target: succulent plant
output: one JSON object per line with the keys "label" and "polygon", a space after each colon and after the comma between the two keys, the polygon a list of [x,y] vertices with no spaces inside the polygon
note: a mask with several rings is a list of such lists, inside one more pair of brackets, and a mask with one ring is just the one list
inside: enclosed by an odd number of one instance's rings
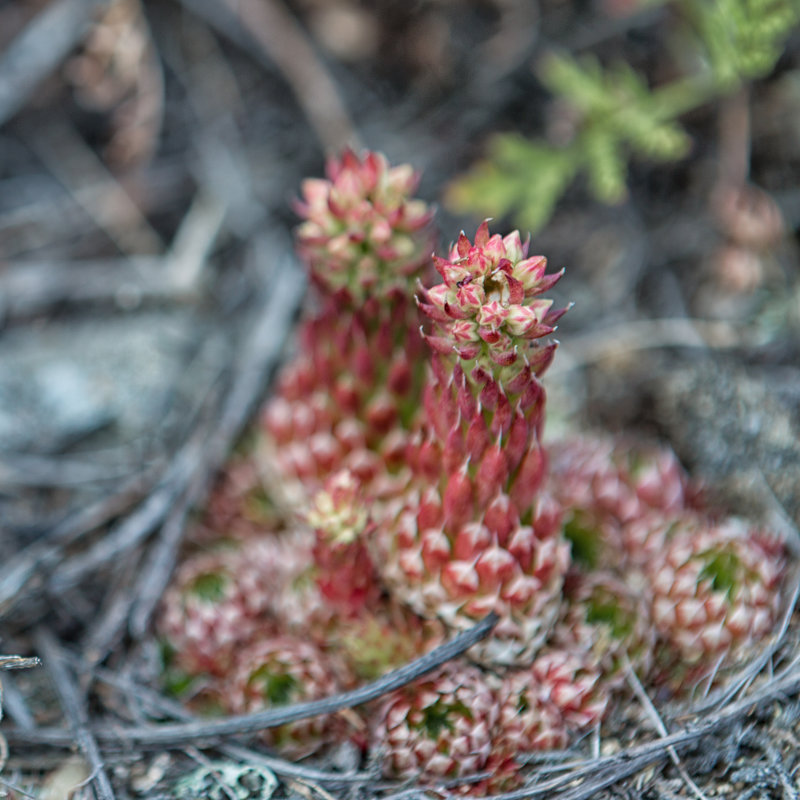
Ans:
{"label": "succulent plant", "polygon": [[[412,196],[418,180],[411,167],[390,167],[381,155],[348,153],[328,163],[328,178],[304,182],[297,242],[316,289],[316,304],[301,321],[296,354],[281,372],[274,397],[264,406],[255,452],[230,462],[194,540],[235,539],[236,547],[195,556],[184,563],[166,596],[160,629],[180,669],[195,676],[195,707],[219,706],[240,713],[319,698],[401,666],[494,610],[500,618],[491,635],[468,653],[472,663],[452,661],[428,677],[393,692],[372,708],[368,734],[388,777],[438,783],[468,779],[458,791],[483,794],[507,791],[522,782],[518,754],[559,747],[603,720],[630,667],[641,679],[687,686],[746,655],[774,626],[786,558],[780,539],[740,522],[703,517],[699,494],[671,451],[621,438],[579,436],[545,447],[542,441],[546,395],[540,380],[554,357],[557,343],[546,340],[564,311],[544,297],[563,273],[547,274],[544,256],[530,256],[519,234],[492,235],[484,222],[471,242],[463,233],[445,258],[432,258],[442,282],[411,295],[431,244],[431,210]],[[291,756],[305,755],[346,736],[364,737],[339,714],[265,730],[263,740]],[[279,535],[263,533],[269,519],[259,493],[264,485],[293,520]],[[419,331],[419,311],[427,318],[427,330]]]}
{"label": "succulent plant", "polygon": [[567,747],[572,736],[590,729],[602,720],[609,706],[609,689],[593,659],[585,653],[549,648],[538,655],[531,666],[510,670],[504,675],[498,692],[499,716],[494,743],[494,752],[499,768],[494,779],[494,788],[505,790],[514,786],[520,779],[515,757],[522,754]]}
{"label": "succulent plant", "polygon": [[410,166],[390,167],[382,155],[368,152],[360,158],[348,150],[341,159],[328,162],[328,180],[306,180],[297,210],[305,220],[297,230],[298,252],[308,267],[318,295],[318,308],[300,324],[297,356],[281,371],[276,394],[264,407],[260,461],[268,482],[288,510],[301,512],[328,476],[339,469],[349,469],[364,483],[376,481],[375,492],[385,492],[393,486],[392,474],[403,469],[406,438],[416,416],[419,390],[424,374],[419,323],[412,299],[414,282],[428,262],[433,241],[431,208],[411,196],[419,179]]}
{"label": "succulent plant", "polygon": [[564,589],[565,601],[550,639],[551,644],[561,650],[579,655],[597,668],[605,686],[612,690],[624,686],[628,664],[642,681],[649,675],[652,666],[656,635],[652,620],[647,586],[640,575],[632,575],[627,583],[612,574],[601,571],[586,573],[575,571],[568,575]]}
{"label": "succulent plant", "polygon": [[423,616],[437,616],[452,629],[463,629],[493,609],[501,618],[492,638],[474,655],[504,665],[528,660],[543,640],[559,606],[562,580],[569,563],[568,545],[561,534],[561,509],[542,488],[546,472],[546,456],[540,441],[545,393],[538,379],[552,359],[555,344],[541,345],[537,340],[551,332],[562,311],[553,311],[551,302],[540,297],[561,275],[546,275],[543,257],[530,257],[517,232],[506,237],[490,236],[487,223],[482,223],[472,245],[463,233],[447,259],[434,259],[444,283],[423,291],[420,309],[434,321],[435,332],[424,336],[435,352],[424,396],[425,425],[408,448],[408,460],[414,475],[402,499],[386,507],[386,523],[378,525],[374,544],[379,552],[376,561],[391,591]]}
{"label": "succulent plant", "polygon": [[432,676],[398,690],[388,695],[374,716],[372,742],[384,755],[384,773],[389,777],[426,781],[439,781],[471,775],[483,769],[491,755],[493,735],[498,713],[496,692],[486,675],[474,666],[451,661]]}
{"label": "succulent plant", "polygon": [[419,183],[419,175],[410,165],[390,166],[383,154],[367,151],[361,158],[353,150],[345,150],[341,158],[329,158],[326,168],[327,179],[306,179],[302,185],[302,199],[295,204],[296,211],[304,220],[296,232],[298,251],[309,268],[312,279],[326,294],[345,293],[358,307],[369,298],[385,296],[397,289],[405,293],[410,279],[428,262],[433,243],[431,228],[433,211],[426,203],[412,197]]}
{"label": "succulent plant", "polygon": [[[235,713],[250,713],[291,704],[319,699],[335,693],[341,687],[342,667],[330,655],[326,654],[310,642],[290,636],[260,638],[238,653],[228,684],[228,700],[230,710]],[[336,715],[323,715],[312,718],[296,721],[262,731],[261,739],[290,757],[300,757],[311,753],[327,744],[331,744],[346,727],[341,717]]]}
{"label": "succulent plant", "polygon": [[268,608],[271,589],[268,581],[253,564],[249,557],[242,557],[241,551],[222,550],[217,552],[199,554],[183,563],[174,582],[165,595],[158,629],[174,654],[174,665],[190,675],[204,674],[222,675],[229,669],[235,652],[256,630],[260,619]]}
{"label": "succulent plant", "polygon": [[734,519],[717,522],[691,518],[669,527],[661,557],[651,563],[649,571],[653,595],[653,619],[656,630],[663,639],[662,660],[665,679],[670,683],[696,681],[724,664],[729,665],[746,656],[774,627],[778,609],[780,584],[786,567],[784,545],[778,537]]}
{"label": "succulent plant", "polygon": [[692,484],[674,454],[668,449],[624,439],[590,435],[578,435],[549,445],[550,471],[549,488],[565,509],[565,529],[572,546],[573,559],[587,570],[606,569],[625,571],[632,566],[641,567],[649,561],[658,542],[649,536],[653,520],[670,519],[698,506],[700,499],[699,489]]}
{"label": "succulent plant", "polygon": [[363,609],[376,606],[383,591],[365,541],[371,524],[367,502],[362,485],[353,473],[343,470],[334,474],[326,481],[324,489],[317,493],[307,519],[315,531],[315,545],[313,551],[316,580],[324,600],[332,605],[338,616],[348,617],[357,616]]}

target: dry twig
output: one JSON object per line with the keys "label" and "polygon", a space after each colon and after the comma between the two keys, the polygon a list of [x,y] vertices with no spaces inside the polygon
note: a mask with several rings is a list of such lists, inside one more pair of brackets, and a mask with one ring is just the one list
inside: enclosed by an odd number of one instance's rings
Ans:
{"label": "dry twig", "polygon": [[61,648],[54,636],[44,628],[36,630],[35,639],[37,648],[56,689],[66,718],[72,730],[72,735],[92,768],[92,774],[97,800],[114,800],[115,795],[105,769],[99,747],[89,727],[89,718],[86,704],[70,674],[62,654]]}

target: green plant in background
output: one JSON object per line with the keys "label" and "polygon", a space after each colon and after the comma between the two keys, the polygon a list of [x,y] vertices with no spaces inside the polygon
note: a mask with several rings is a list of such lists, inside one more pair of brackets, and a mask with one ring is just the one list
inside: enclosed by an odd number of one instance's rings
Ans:
{"label": "green plant in background", "polygon": [[546,223],[563,192],[580,172],[586,174],[591,194],[602,203],[615,204],[625,199],[628,161],[635,156],[658,161],[676,161],[687,154],[691,141],[678,119],[688,111],[737,90],[744,82],[766,76],[773,70],[791,30],[800,22],[800,0],[675,0],[684,22],[681,50],[690,55],[695,71],[657,88],[650,87],[644,77],[624,62],[604,68],[595,57],[575,58],[565,54],[549,54],[540,63],[540,77],[545,86],[569,108],[576,119],[575,130],[567,143],[559,145],[542,139],[529,140],[516,133],[496,134],[489,142],[488,157],[450,185],[444,202],[456,211],[495,216],[513,214],[516,224],[536,231]]}

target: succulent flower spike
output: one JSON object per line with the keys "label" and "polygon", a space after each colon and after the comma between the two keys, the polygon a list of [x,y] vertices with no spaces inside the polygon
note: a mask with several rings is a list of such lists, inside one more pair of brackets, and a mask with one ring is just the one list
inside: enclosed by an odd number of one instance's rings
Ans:
{"label": "succulent flower spike", "polygon": [[370,297],[385,295],[395,289],[408,290],[409,279],[427,263],[433,243],[431,228],[433,210],[421,200],[411,198],[419,183],[419,176],[410,165],[391,167],[381,153],[367,152],[361,158],[351,150],[346,150],[340,159],[330,158],[327,164],[327,179],[307,179],[302,186],[302,199],[296,203],[296,212],[305,219],[295,232],[299,253],[309,267],[313,281],[326,293],[345,292],[358,306]]}
{"label": "succulent flower spike", "polygon": [[426,426],[409,448],[407,458],[416,476],[399,510],[392,508],[393,518],[376,528],[377,563],[390,590],[422,616],[438,616],[449,628],[462,629],[493,609],[501,618],[493,633],[471,655],[500,664],[528,663],[544,638],[558,610],[562,581],[569,563],[569,549],[561,531],[561,508],[542,488],[547,472],[547,457],[540,442],[545,396],[539,377],[551,360],[555,345],[537,345],[535,341],[549,332],[562,312],[552,312],[551,301],[539,297],[560,275],[546,276],[544,258],[526,259],[527,247],[516,232],[506,237],[490,236],[486,222],[479,228],[472,246],[463,234],[448,258],[435,261],[445,283],[423,292],[422,310],[433,319],[436,333],[425,337],[434,350],[432,369],[423,399]]}
{"label": "succulent flower spike", "polygon": [[486,675],[473,666],[451,661],[432,676],[398,690],[388,695],[375,716],[372,739],[373,745],[385,753],[384,772],[388,777],[425,781],[440,781],[472,775],[484,769],[492,751],[492,738],[498,715],[497,696]]}
{"label": "succulent flower spike", "polygon": [[265,408],[259,462],[284,511],[304,510],[327,476],[342,468],[351,470],[363,483],[386,478],[402,469],[406,437],[415,417],[424,371],[418,314],[413,302],[413,285],[432,249],[432,212],[424,202],[410,198],[418,179],[410,166],[390,167],[382,155],[370,152],[360,158],[348,150],[341,159],[328,162],[328,179],[306,181],[298,210],[306,219],[295,232],[300,254],[307,262],[320,294],[320,309],[301,324],[297,357],[282,370],[277,393]]}
{"label": "succulent flower spike", "polygon": [[512,410],[519,401],[525,409],[539,399],[534,378],[542,375],[552,361],[555,344],[533,347],[532,342],[553,333],[556,322],[568,309],[553,309],[553,301],[540,296],[559,281],[564,271],[546,275],[547,260],[542,256],[527,257],[529,242],[523,244],[517,230],[505,237],[489,234],[488,220],[478,228],[473,245],[462,232],[447,259],[434,257],[434,263],[444,282],[429,289],[421,288],[420,310],[435,323],[435,332],[425,337],[433,350],[446,356],[456,356],[465,362],[464,371],[468,378],[486,389],[483,405],[501,402],[500,397],[506,397]]}
{"label": "succulent flower spike", "polygon": [[[309,642],[294,637],[284,636],[275,638],[262,638],[239,653],[230,682],[229,696],[230,710],[234,713],[249,713],[279,706],[320,699],[333,694],[340,688],[341,666],[330,656],[325,654]],[[261,735],[265,742],[278,749],[289,757],[300,757],[311,753],[335,741],[344,729],[343,718],[333,715],[326,715],[286,724],[276,728],[265,729]]]}
{"label": "succulent flower spike", "polygon": [[780,584],[786,565],[783,544],[776,537],[732,519],[718,524],[696,519],[672,528],[661,558],[649,566],[653,593],[653,618],[656,629],[665,642],[664,652],[669,664],[666,674],[672,681],[683,676],[686,683],[713,672],[723,662],[730,664],[746,656],[774,627],[778,609]]}

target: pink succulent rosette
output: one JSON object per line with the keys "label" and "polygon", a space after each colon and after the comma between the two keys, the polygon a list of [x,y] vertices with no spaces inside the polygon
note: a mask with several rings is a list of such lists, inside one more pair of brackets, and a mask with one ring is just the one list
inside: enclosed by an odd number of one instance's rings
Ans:
{"label": "pink succulent rosette", "polygon": [[666,662],[665,679],[671,683],[695,680],[744,658],[773,630],[777,618],[781,583],[786,567],[785,547],[779,537],[734,519],[717,522],[694,518],[670,526],[661,558],[652,563],[648,572],[653,590],[653,619],[656,630],[663,640],[662,662]]}
{"label": "pink succulent rosette", "polygon": [[[342,669],[336,660],[308,641],[293,636],[263,637],[238,653],[235,665],[229,679],[228,692],[229,707],[233,713],[244,714],[323,698],[334,694],[340,689]],[[263,730],[261,734],[263,740],[289,757],[303,757],[335,742],[344,729],[342,717],[335,715],[322,715]]]}
{"label": "pink succulent rosette", "polygon": [[494,729],[498,718],[498,704],[496,694],[486,675],[472,665],[451,662],[429,677],[394,692],[387,696],[374,717],[372,746],[384,754],[384,773],[388,777],[419,780],[423,782],[440,781],[472,775],[483,769],[492,753]]}

